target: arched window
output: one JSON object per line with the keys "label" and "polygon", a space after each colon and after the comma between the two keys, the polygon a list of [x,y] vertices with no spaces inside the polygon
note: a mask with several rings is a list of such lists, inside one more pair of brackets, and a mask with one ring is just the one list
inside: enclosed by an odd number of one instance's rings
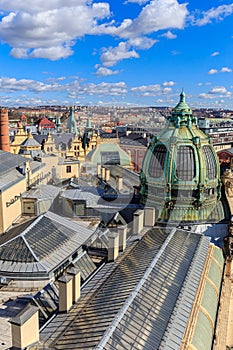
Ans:
{"label": "arched window", "polygon": [[152,154],[152,155],[150,159],[149,168],[149,175],[155,178],[158,178],[162,176],[163,174],[164,166],[167,150],[167,149],[164,145],[160,144],[156,146],[155,147]]}
{"label": "arched window", "polygon": [[213,179],[216,178],[217,174],[216,161],[211,147],[207,145],[206,144],[203,148],[204,155],[206,166],[206,172],[207,176],[209,179]]}
{"label": "arched window", "polygon": [[180,179],[186,181],[191,181],[196,175],[196,165],[195,161],[194,150],[192,147],[183,145],[184,146],[179,146],[177,151],[176,166],[176,176]]}

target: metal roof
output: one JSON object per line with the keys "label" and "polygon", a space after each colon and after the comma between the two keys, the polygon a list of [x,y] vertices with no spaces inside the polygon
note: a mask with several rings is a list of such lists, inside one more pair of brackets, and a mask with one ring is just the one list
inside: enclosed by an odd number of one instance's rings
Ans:
{"label": "metal roof", "polygon": [[73,222],[48,211],[47,213],[40,216],[26,227],[22,225],[23,229],[20,233],[20,226],[17,227],[17,235],[14,235],[14,230],[13,228],[8,241],[6,236],[2,243],[0,242],[0,274],[6,276],[10,275],[11,277],[15,274],[22,276],[22,278],[28,276],[28,278],[33,277],[33,273],[38,274],[43,274],[48,275],[57,268],[81,247],[92,235],[94,231],[76,222]]}
{"label": "metal roof", "polygon": [[41,199],[54,198],[60,193],[60,188],[56,186],[50,185],[46,184],[48,185],[41,185],[36,188],[32,188],[32,189],[26,192],[21,195],[22,198],[30,198],[41,200]]}
{"label": "metal roof", "polygon": [[[51,344],[46,343],[46,348],[61,349],[138,349],[158,349],[165,340],[164,336],[171,327],[170,323],[178,304],[180,309],[176,316],[178,321],[176,329],[177,337],[175,341],[179,342],[187,324],[183,318],[185,308],[188,315],[193,303],[193,295],[190,299],[186,297],[189,290],[195,294],[199,281],[200,274],[202,270],[201,264],[198,271],[193,270],[195,263],[199,258],[203,265],[205,258],[209,239],[197,234],[174,229],[171,231],[159,228],[153,228],[138,242],[114,263],[106,265],[100,272],[100,281],[96,274],[91,282],[92,288],[85,292],[88,285],[84,287],[83,292],[85,303],[81,298],[76,307],[76,311],[72,310],[73,317],[70,317],[70,324],[65,327],[60,335],[56,333]],[[190,280],[191,273],[195,278],[195,283]],[[172,339],[174,331],[167,335]],[[54,329],[53,320],[49,328]],[[48,329],[45,333],[48,341]],[[43,331],[41,340],[43,342]]]}
{"label": "metal roof", "polygon": [[[19,182],[24,180],[25,178],[25,176],[20,173],[17,169],[10,169],[5,173],[0,174],[0,191],[4,191],[8,188]],[[0,162],[0,169],[2,168],[2,164]]]}
{"label": "metal roof", "polygon": [[24,164],[24,163],[29,161],[29,159],[22,156],[13,154],[9,152],[5,152],[1,150],[0,151],[0,175],[5,174],[3,173],[8,173],[10,170],[15,169],[19,166]]}

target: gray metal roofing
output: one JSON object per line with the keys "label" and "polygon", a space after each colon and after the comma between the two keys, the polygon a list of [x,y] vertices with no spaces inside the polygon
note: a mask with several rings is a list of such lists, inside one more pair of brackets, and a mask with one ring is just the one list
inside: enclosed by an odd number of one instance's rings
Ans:
{"label": "gray metal roofing", "polygon": [[[0,174],[0,191],[3,191],[17,183],[25,179],[25,176],[20,173],[17,169],[9,169],[8,172]],[[0,163],[0,172],[1,170],[2,165]]]}
{"label": "gray metal roofing", "polygon": [[13,154],[9,152],[5,152],[1,150],[0,151],[0,175],[1,175],[8,172],[13,169],[17,169],[15,168],[17,167],[28,161],[28,159],[22,156]]}
{"label": "gray metal roofing", "polygon": [[19,228],[17,228],[18,235],[13,237],[8,241],[5,240],[0,247],[0,274],[7,275],[5,274],[35,272],[48,273],[57,268],[63,261],[67,259],[90,238],[94,231],[83,226],[76,222],[73,222],[48,211],[46,214],[40,216],[20,233],[19,232]]}
{"label": "gray metal roofing", "polygon": [[54,198],[59,194],[60,190],[61,189],[57,187],[52,185],[41,185],[36,188],[32,189],[31,190],[26,192],[23,195],[22,193],[22,198],[31,198],[40,200],[41,199]]}
{"label": "gray metal roofing", "polygon": [[21,146],[26,147],[40,147],[40,143],[38,143],[33,137],[29,137],[21,143]]}
{"label": "gray metal roofing", "polygon": [[[201,253],[205,260],[206,246],[202,247],[198,245],[205,238],[200,235],[179,230],[168,233],[159,228],[154,228],[148,232],[136,246],[122,259],[121,264],[112,264],[112,272],[106,281],[101,284],[89,301],[79,312],[59,338],[51,345],[55,349],[136,349],[158,349],[162,342],[175,308],[180,297],[185,295],[182,287],[186,282],[186,277],[192,265],[193,259]],[[193,299],[180,301],[180,306],[191,309]],[[184,321],[176,331],[183,335],[186,325]],[[197,289],[200,272],[193,286],[194,293]],[[182,320],[182,312],[180,317]]]}

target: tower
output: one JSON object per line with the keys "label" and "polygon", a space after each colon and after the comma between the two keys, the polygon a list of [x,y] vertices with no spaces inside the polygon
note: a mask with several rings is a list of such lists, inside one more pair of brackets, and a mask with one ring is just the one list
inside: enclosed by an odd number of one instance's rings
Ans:
{"label": "tower", "polygon": [[74,108],[72,107],[70,107],[70,110],[67,123],[67,127],[70,133],[72,133],[77,134],[78,132],[77,124],[75,119],[74,112]]}
{"label": "tower", "polygon": [[220,174],[218,158],[212,144],[211,139],[207,136],[198,128],[196,118],[187,104],[185,98],[185,93],[182,91],[180,95],[180,100],[176,107],[172,109],[172,114],[167,119],[167,125],[158,135],[153,138],[148,148],[143,161],[142,170],[140,177],[141,183],[141,204],[156,207],[157,221],[164,222],[170,221],[173,222],[214,222],[219,221],[225,216],[220,198]]}
{"label": "tower", "polygon": [[8,110],[4,108],[1,108],[0,111],[0,150],[7,151],[5,152],[10,152],[10,139],[9,134],[8,115]]}

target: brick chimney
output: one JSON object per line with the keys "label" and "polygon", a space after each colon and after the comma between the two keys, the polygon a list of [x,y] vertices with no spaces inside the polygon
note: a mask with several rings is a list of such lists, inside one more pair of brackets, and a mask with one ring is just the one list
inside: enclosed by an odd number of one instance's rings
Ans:
{"label": "brick chimney", "polygon": [[10,139],[9,134],[8,115],[8,110],[3,108],[1,108],[0,111],[0,150],[7,151],[5,152],[10,152]]}

